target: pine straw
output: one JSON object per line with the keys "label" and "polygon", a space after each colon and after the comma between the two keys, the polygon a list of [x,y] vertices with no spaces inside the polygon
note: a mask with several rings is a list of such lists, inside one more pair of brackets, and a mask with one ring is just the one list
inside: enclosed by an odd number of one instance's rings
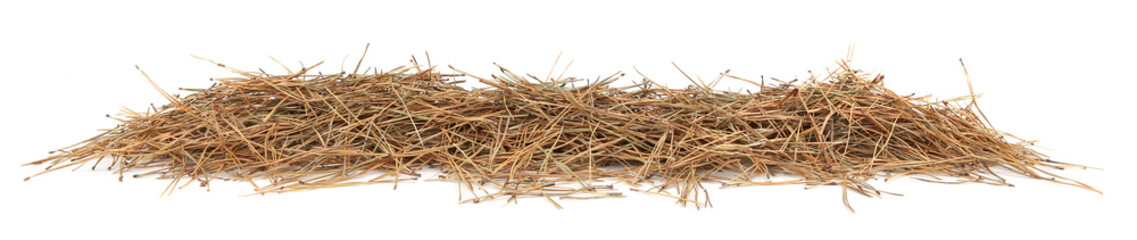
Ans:
{"label": "pine straw", "polygon": [[[531,197],[564,199],[622,197],[611,183],[626,182],[636,191],[673,198],[686,205],[710,206],[704,184],[719,183],[725,186],[801,184],[842,186],[846,205],[848,191],[874,197],[887,193],[870,186],[867,181],[909,175],[928,182],[976,182],[1011,186],[995,172],[1010,173],[1098,191],[1087,185],[1043,170],[1082,166],[1056,162],[1027,147],[1031,142],[1010,143],[978,115],[972,96],[943,102],[896,94],[881,85],[882,78],[851,69],[842,61],[838,70],[797,83],[764,84],[723,73],[710,82],[689,78],[692,87],[668,90],[646,76],[639,83],[621,87],[610,86],[622,73],[599,79],[545,78],[518,75],[502,68],[502,74],[487,79],[461,74],[443,74],[431,67],[402,67],[381,73],[308,74],[310,67],[284,76],[230,69],[242,77],[220,79],[209,89],[184,89],[194,92],[182,98],[164,94],[173,103],[141,113],[124,109],[120,126],[31,164],[49,164],[45,172],[109,160],[109,169],[122,176],[132,171],[134,177],[153,175],[172,181],[163,194],[197,181],[203,188],[216,179],[250,182],[259,194],[371,183],[386,183],[419,179],[423,168],[440,169],[440,180],[456,181],[467,195],[462,202]],[[711,90],[723,80],[752,82],[758,92],[732,92]],[[492,87],[470,90],[459,86],[466,75]],[[773,181],[776,176],[789,177],[783,181]]]}

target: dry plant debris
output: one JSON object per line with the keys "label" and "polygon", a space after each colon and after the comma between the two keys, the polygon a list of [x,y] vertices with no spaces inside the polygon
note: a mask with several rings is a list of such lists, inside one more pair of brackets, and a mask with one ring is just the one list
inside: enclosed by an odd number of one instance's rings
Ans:
{"label": "dry plant debris", "polygon": [[[1010,135],[991,128],[970,96],[946,101],[897,94],[882,86],[883,76],[863,73],[840,61],[838,69],[797,83],[754,81],[724,73],[709,81],[687,77],[693,85],[683,89],[668,89],[647,77],[629,86],[611,86],[623,73],[597,79],[523,76],[501,67],[501,74],[486,79],[463,74],[443,74],[432,66],[413,65],[384,72],[369,69],[335,74],[310,74],[313,66],[283,75],[241,71],[217,63],[241,76],[221,79],[209,89],[182,89],[193,92],[181,98],[160,91],[172,103],[138,112],[124,109],[120,125],[29,165],[47,164],[46,172],[101,162],[121,177],[154,175],[171,181],[163,195],[195,182],[205,188],[215,179],[251,182],[257,193],[283,192],[359,184],[386,183],[425,178],[418,173],[426,167],[442,171],[436,180],[458,182],[463,203],[505,198],[507,204],[521,197],[545,198],[559,208],[554,199],[623,197],[611,183],[629,183],[634,191],[673,198],[684,205],[710,206],[704,184],[717,183],[724,186],[802,184],[807,186],[840,185],[846,206],[848,191],[874,197],[887,193],[867,184],[868,180],[911,176],[927,182],[977,182],[1010,186],[997,172],[1011,173],[1097,191],[1089,186],[1045,171],[1081,166],[1053,161],[1028,147],[1030,141],[1008,142]],[[723,80],[752,82],[755,92],[731,92],[712,89]],[[471,90],[457,85],[469,77],[491,87]]]}

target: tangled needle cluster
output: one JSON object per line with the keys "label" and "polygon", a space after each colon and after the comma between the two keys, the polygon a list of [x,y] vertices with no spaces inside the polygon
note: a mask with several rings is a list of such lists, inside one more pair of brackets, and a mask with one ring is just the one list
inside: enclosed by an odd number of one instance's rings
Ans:
{"label": "tangled needle cluster", "polygon": [[[669,197],[702,208],[710,204],[703,184],[719,182],[723,186],[796,184],[836,186],[871,197],[886,193],[868,185],[868,180],[909,175],[930,182],[979,182],[1009,186],[996,172],[1017,174],[1098,191],[1086,185],[1045,171],[1079,165],[1056,162],[1027,147],[1030,142],[1010,143],[1006,135],[985,124],[971,97],[942,101],[899,95],[882,86],[883,75],[867,75],[840,62],[837,70],[799,82],[766,84],[723,73],[709,82],[688,78],[693,84],[686,89],[667,89],[646,76],[630,86],[611,86],[622,74],[597,79],[545,78],[515,74],[505,69],[488,79],[462,74],[442,74],[433,67],[409,66],[382,72],[309,74],[310,67],[283,76],[241,71],[217,64],[238,73],[240,77],[220,79],[209,89],[183,89],[194,92],[181,98],[161,92],[172,103],[140,112],[125,110],[119,126],[30,164],[49,164],[45,172],[88,164],[106,163],[116,174],[171,179],[167,192],[196,182],[205,187],[215,179],[251,182],[257,193],[282,192],[348,185],[420,179],[424,167],[441,171],[435,180],[456,181],[467,195],[464,202],[533,197],[555,199],[622,197],[612,183],[629,183],[634,191]],[[723,79],[753,83],[755,93],[712,90]],[[467,76],[490,87],[470,90],[459,86]]]}

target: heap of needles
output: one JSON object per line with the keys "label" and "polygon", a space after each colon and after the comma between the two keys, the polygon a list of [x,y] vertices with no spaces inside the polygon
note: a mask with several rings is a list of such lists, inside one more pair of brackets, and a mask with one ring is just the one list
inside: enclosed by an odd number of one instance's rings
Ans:
{"label": "heap of needles", "polygon": [[[439,179],[455,181],[469,195],[463,203],[505,198],[507,204],[521,197],[545,198],[560,208],[553,199],[623,197],[611,184],[621,182],[635,186],[634,191],[670,197],[685,205],[710,206],[704,184],[717,182],[723,186],[802,184],[808,186],[833,185],[842,186],[847,207],[847,191],[873,197],[888,193],[870,186],[867,181],[909,175],[928,182],[976,182],[1010,186],[997,172],[1020,175],[1097,191],[1087,185],[1046,171],[1081,166],[1053,161],[1026,146],[1030,142],[1011,143],[1004,139],[1012,136],[992,129],[977,110],[973,97],[944,101],[899,95],[882,86],[883,75],[873,76],[851,68],[841,60],[837,70],[797,83],[766,84],[723,73],[708,83],[691,78],[691,88],[667,89],[645,75],[639,83],[617,87],[611,86],[623,73],[597,79],[521,76],[501,67],[501,74],[484,79],[466,74],[443,74],[432,66],[399,67],[385,72],[371,70],[311,75],[312,66],[283,75],[241,71],[217,63],[241,76],[220,79],[208,89],[183,89],[193,92],[181,98],[160,91],[171,103],[142,112],[123,110],[120,125],[29,165],[48,164],[45,172],[103,162],[121,178],[129,172],[134,177],[153,175],[172,181],[163,194],[196,182],[204,188],[217,179],[247,181],[261,194],[370,183],[387,183],[418,179],[423,168],[440,169]],[[723,79],[751,82],[759,91],[742,93],[712,89]],[[468,90],[458,85],[466,75],[490,87]],[[773,176],[787,176],[788,180],[771,181]]]}

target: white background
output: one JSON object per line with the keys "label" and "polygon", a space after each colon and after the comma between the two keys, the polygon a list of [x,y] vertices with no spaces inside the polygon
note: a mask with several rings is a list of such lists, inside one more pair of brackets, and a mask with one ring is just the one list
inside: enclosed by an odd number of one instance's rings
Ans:
{"label": "white background", "polygon": [[[912,239],[1133,238],[1134,213],[1133,97],[1135,56],[1134,5],[1122,2],[1024,2],[946,1],[942,3],[874,2],[807,2],[788,4],[733,2],[690,3],[579,1],[547,2],[451,2],[405,1],[373,3],[190,1],[193,3],[11,1],[0,4],[0,52],[3,142],[0,182],[0,239],[83,237],[87,239],[215,239],[275,237],[319,239],[395,238],[402,239],[514,239],[767,238],[788,239],[828,237]],[[944,99],[968,94],[958,58],[966,60],[981,106],[996,128],[1039,142],[1054,159],[1103,169],[1058,171],[1106,192],[1102,195],[1068,186],[1024,178],[1011,178],[1014,188],[978,184],[942,185],[908,179],[873,185],[907,196],[878,199],[850,196],[857,213],[845,210],[836,186],[802,190],[802,186],[756,187],[711,191],[712,209],[683,208],[666,199],[631,192],[623,199],[560,201],[566,209],[558,211],[541,199],[528,199],[504,208],[501,201],[478,204],[457,204],[456,184],[431,182],[379,185],[246,197],[253,187],[237,182],[214,182],[211,193],[191,186],[163,199],[157,197],[168,182],[151,179],[128,179],[121,184],[106,170],[61,171],[22,182],[23,178],[42,169],[18,164],[46,157],[48,151],[86,138],[115,123],[103,116],[122,107],[137,109],[165,101],[134,68],[137,63],[166,90],[209,86],[208,78],[233,76],[190,55],[206,57],[242,69],[284,73],[268,56],[273,56],[294,68],[324,60],[323,72],[351,69],[368,41],[373,45],[363,65],[387,69],[407,63],[413,54],[423,63],[426,50],[435,65],[450,65],[484,76],[495,72],[494,61],[518,72],[546,75],[559,51],[564,53],[560,66],[575,59],[566,76],[593,77],[636,68],[676,88],[688,84],[670,64],[673,60],[689,73],[710,78],[726,68],[740,76],[791,79],[832,68],[855,41],[854,67],[886,74],[886,85],[901,93],[933,94]],[[724,82],[732,90],[744,85]]]}

